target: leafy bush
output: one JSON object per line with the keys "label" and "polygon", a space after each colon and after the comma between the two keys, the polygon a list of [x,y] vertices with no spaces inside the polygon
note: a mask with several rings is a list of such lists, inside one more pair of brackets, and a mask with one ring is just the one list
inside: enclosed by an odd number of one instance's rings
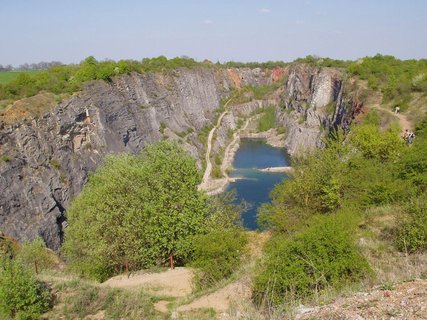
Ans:
{"label": "leafy bush", "polygon": [[426,92],[427,86],[425,86],[425,76],[427,69],[427,59],[415,60],[401,60],[397,59],[392,56],[386,56],[378,54],[373,57],[366,57],[359,61],[349,64],[347,69],[350,74],[360,76],[360,78],[367,80],[370,88],[375,90],[380,89],[383,93],[385,101],[398,100],[405,100],[411,92],[417,91]]}
{"label": "leafy bush", "polygon": [[17,256],[17,260],[29,268],[34,268],[34,271],[37,273],[44,269],[52,267],[54,263],[54,258],[52,253],[48,251],[42,239],[39,238],[31,242],[27,242],[22,245],[19,250]]}
{"label": "leafy bush", "polygon": [[270,106],[266,108],[265,108],[263,113],[258,122],[258,131],[263,132],[275,127],[276,123],[275,111],[275,107],[274,106]]}
{"label": "leafy bush", "polygon": [[206,195],[196,190],[201,177],[193,159],[176,145],[165,142],[145,147],[140,156],[122,155],[108,157],[103,165],[90,177],[89,182],[67,211],[69,226],[65,231],[64,251],[72,268],[81,273],[102,280],[124,269],[138,269],[162,264],[170,255],[181,263],[186,257],[185,243],[190,236],[205,231]]}
{"label": "leafy bush", "polygon": [[351,282],[358,281],[370,273],[370,266],[356,248],[352,238],[352,226],[348,221],[352,216],[346,215],[336,216],[317,218],[313,225],[296,234],[294,238],[288,238],[278,235],[270,241],[266,248],[265,258],[258,266],[257,274],[254,281],[255,285],[254,294],[255,300],[259,303],[266,302],[273,305],[283,304],[288,299],[303,298],[330,287],[339,288]]}
{"label": "leafy bush", "polygon": [[366,125],[354,127],[349,137],[351,144],[360,151],[365,158],[371,158],[383,161],[390,160],[395,160],[399,154],[403,144],[399,136],[399,128],[391,128],[384,131],[380,131],[377,125],[366,124]]}
{"label": "leafy bush", "polygon": [[403,220],[399,216],[399,223],[396,234],[395,242],[399,250],[404,252],[411,253],[419,251],[427,251],[427,196],[424,195],[409,202],[406,209],[406,216]]}
{"label": "leafy bush", "polygon": [[38,319],[41,314],[49,309],[51,300],[49,290],[42,284],[35,279],[29,271],[25,269],[23,265],[14,260],[9,259],[5,259],[1,262],[0,269],[0,318],[5,319]]}
{"label": "leafy bush", "polygon": [[193,254],[194,259],[191,265],[200,270],[196,278],[197,285],[200,289],[208,287],[220,280],[229,277],[233,272],[239,268],[241,259],[247,240],[246,235],[242,232],[235,229],[217,229],[205,234],[195,236],[192,241],[194,250]]}
{"label": "leafy bush", "polygon": [[411,181],[413,185],[412,189],[419,192],[425,192],[427,189],[427,159],[426,155],[427,145],[427,120],[423,120],[416,128],[416,137],[413,144],[410,148],[406,148],[405,152],[402,154],[402,158],[397,167],[399,178]]}
{"label": "leafy bush", "polygon": [[88,316],[96,314],[102,311],[107,319],[115,320],[124,319],[156,319],[156,312],[153,307],[153,297],[142,291],[132,291],[106,287],[101,287],[76,280],[60,283],[56,288],[58,291],[67,293],[58,295],[59,300],[56,308],[47,316],[54,319],[56,314],[67,319],[83,319]]}

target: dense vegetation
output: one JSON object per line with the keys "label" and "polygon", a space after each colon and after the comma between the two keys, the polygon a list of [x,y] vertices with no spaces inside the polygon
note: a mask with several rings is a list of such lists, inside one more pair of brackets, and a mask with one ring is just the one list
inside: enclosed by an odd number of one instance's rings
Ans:
{"label": "dense vegetation", "polygon": [[84,275],[103,280],[124,270],[136,270],[175,262],[182,265],[198,257],[194,257],[194,236],[205,234],[220,228],[234,230],[238,215],[234,207],[215,199],[211,199],[196,189],[200,181],[199,173],[193,159],[177,146],[162,142],[158,144],[147,146],[139,156],[124,155],[111,156],[106,159],[105,163],[90,179],[88,184],[74,201],[68,212],[69,227],[66,229],[64,251],[72,268]]}
{"label": "dense vegetation", "polygon": [[263,112],[258,121],[257,128],[259,132],[264,132],[276,126],[276,114],[275,116],[276,108],[273,106],[269,106],[263,110]]}
{"label": "dense vegetation", "polygon": [[50,301],[51,299],[49,291],[38,281],[34,277],[34,276],[19,263],[13,260],[5,259],[0,266],[0,315],[2,319],[39,319],[40,314],[41,314],[49,309]]}
{"label": "dense vegetation", "polygon": [[14,71],[0,72],[0,85],[4,85],[13,81],[17,79],[20,75],[24,74],[28,75],[33,76],[43,71],[39,70],[32,70],[30,71],[24,71],[20,72],[18,71]]}
{"label": "dense vegetation", "polygon": [[[56,94],[71,93],[81,90],[84,83],[91,80],[104,80],[109,81],[113,76],[135,72],[141,73],[154,72],[171,72],[178,68],[193,68],[199,66],[211,68],[221,68],[242,67],[271,69],[275,67],[284,67],[290,64],[279,61],[271,61],[263,63],[251,63],[227,62],[223,64],[218,63],[214,64],[209,61],[198,62],[187,57],[168,59],[163,56],[152,58],[146,58],[140,61],[132,60],[121,60],[117,62],[109,60],[103,61],[98,61],[92,56],[87,58],[78,65],[56,65],[46,70],[42,70],[23,72],[0,72],[0,101],[7,99],[14,100],[34,95],[43,90]],[[331,67],[340,68],[352,76],[357,76],[367,81],[370,89],[379,90],[383,92],[385,102],[393,101],[396,106],[400,106],[402,111],[406,108],[413,92],[427,93],[427,59],[415,60],[400,60],[390,56],[378,55],[371,57],[366,57],[357,61],[347,61],[311,56],[297,59],[292,63],[306,63],[320,67]],[[255,99],[265,95],[267,87],[259,86],[255,88],[250,88]]]}
{"label": "dense vegetation", "polygon": [[366,57],[359,61],[351,63],[348,67],[349,74],[358,76],[362,79],[367,80],[369,87],[374,90],[378,89],[382,91],[385,102],[394,101],[395,105],[400,107],[402,111],[406,108],[411,98],[409,93],[416,92],[427,93],[427,59],[415,60],[400,60],[390,56],[377,55],[373,57]]}
{"label": "dense vegetation", "polygon": [[[276,306],[295,299],[303,299],[372,277],[373,272],[357,241],[361,228],[371,216],[373,208],[387,207],[396,220],[393,228],[382,230],[380,235],[391,242],[396,250],[408,255],[427,251],[427,119],[417,125],[415,142],[408,146],[399,137],[399,128],[392,126],[381,130],[379,116],[370,112],[363,124],[352,127],[349,135],[345,137],[338,132],[326,142],[326,148],[295,159],[293,179],[282,183],[272,192],[272,203],[261,207],[259,222],[273,234],[257,267],[254,279],[254,298],[260,304]],[[147,147],[139,156],[119,155],[107,157],[104,164],[90,177],[89,182],[67,212],[69,225],[65,236],[64,253],[71,270],[88,277],[103,280],[117,273],[171,264],[192,266],[198,270],[196,274],[197,288],[202,289],[230,276],[237,270],[247,242],[246,234],[238,227],[239,208],[233,205],[231,197],[211,198],[196,189],[201,178],[193,160],[177,146],[163,142]],[[16,75],[16,79],[0,86],[0,99],[15,99],[33,95],[43,89],[57,94],[79,90],[85,82],[98,79],[110,81],[113,76],[133,72],[169,72],[178,67],[192,68],[201,65],[217,67],[208,62],[199,63],[187,58],[166,59],[162,57],[137,61],[97,61],[91,56],[78,65],[56,66],[33,75],[22,73]],[[1,248],[0,281],[0,316],[6,319],[35,319],[50,306],[51,298],[47,287],[37,279],[37,273],[50,267],[53,261],[40,239],[23,245],[19,252],[12,248]],[[371,90],[381,90],[385,100],[404,108],[413,93],[427,94],[427,60],[399,60],[389,56],[377,56],[354,62],[308,57],[296,61],[324,67],[338,67],[366,81]],[[108,305],[107,314],[117,318],[130,314],[124,299],[130,300],[144,309],[139,316],[151,316],[154,312],[146,296],[119,295],[116,290],[102,293],[102,289],[82,286],[82,294],[69,298],[70,317],[83,317],[89,313],[81,305],[93,303],[99,311],[98,300]],[[279,83],[268,86],[246,87],[232,92],[233,103],[265,98],[278,87]],[[265,108],[257,128],[264,132],[275,125],[274,108]],[[225,67],[273,67],[282,63],[250,64],[226,63]],[[205,144],[210,127],[206,127],[197,137]]]}
{"label": "dense vegetation", "polygon": [[269,69],[273,69],[277,67],[285,67],[290,64],[289,63],[281,61],[277,61],[257,62],[248,62],[244,63],[242,62],[228,61],[230,62],[226,62],[222,65],[228,68],[256,68]]}
{"label": "dense vegetation", "polygon": [[258,302],[265,302],[270,305],[278,305],[291,300],[307,297],[331,288],[338,289],[350,282],[357,281],[370,275],[370,268],[356,245],[355,237],[358,233],[358,224],[368,217],[364,214],[368,209],[386,205],[406,208],[404,219],[399,214],[396,227],[385,231],[384,237],[393,238],[397,249],[406,252],[414,252],[426,250],[427,236],[426,211],[427,203],[425,199],[427,170],[425,155],[427,136],[427,121],[422,122],[417,128],[417,138],[413,145],[407,146],[399,137],[399,130],[393,127],[383,130],[379,130],[379,124],[372,120],[376,117],[369,117],[367,123],[353,127],[349,135],[345,139],[339,134],[329,141],[327,148],[296,160],[294,164],[295,170],[293,179],[285,181],[274,189],[272,196],[272,203],[263,206],[260,211],[259,221],[273,230],[273,237],[266,249],[265,257],[259,266],[258,274],[255,278],[255,296]]}
{"label": "dense vegetation", "polygon": [[7,239],[0,238],[0,319],[39,319],[40,315],[50,308],[52,301],[51,293],[45,284],[36,279],[36,274],[34,266],[38,266],[38,271],[42,268],[46,267],[52,263],[52,258],[38,239],[33,243],[28,243],[19,245]]}
{"label": "dense vegetation", "polygon": [[[7,99],[17,99],[32,96],[43,90],[57,94],[64,93],[71,93],[80,90],[85,82],[92,80],[111,80],[112,76],[123,74],[128,74],[133,71],[141,73],[148,72],[163,72],[183,67],[190,68],[201,65],[210,67],[213,64],[206,62],[198,62],[189,58],[178,58],[168,59],[163,56],[155,58],[146,58],[139,62],[134,60],[106,61],[97,61],[93,56],[88,57],[78,65],[59,65],[43,71],[21,72],[16,74],[16,78],[9,82],[4,84],[0,84],[0,100]],[[2,75],[8,75],[13,73],[7,72]]]}
{"label": "dense vegetation", "polygon": [[356,61],[347,61],[311,56],[295,60],[294,63],[307,63],[319,67],[330,67],[339,68],[348,73],[349,76],[356,76],[363,80],[366,80],[369,88],[373,90],[380,90],[383,94],[384,102],[392,102],[393,107],[399,106],[401,111],[405,111],[411,99],[411,93],[419,92],[420,93],[427,94],[427,59],[414,60],[401,60],[391,56],[378,54],[372,57],[365,57]]}

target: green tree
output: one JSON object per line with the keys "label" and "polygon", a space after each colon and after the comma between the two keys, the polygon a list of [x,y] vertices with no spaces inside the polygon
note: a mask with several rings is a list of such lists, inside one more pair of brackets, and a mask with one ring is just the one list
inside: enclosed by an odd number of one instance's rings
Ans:
{"label": "green tree", "polygon": [[89,56],[80,64],[80,68],[78,70],[75,75],[75,79],[80,83],[91,80],[95,80],[97,75],[98,62],[97,61],[93,56]]}
{"label": "green tree", "polygon": [[240,260],[245,251],[245,246],[247,242],[247,238],[246,234],[235,228],[233,229],[215,229],[206,234],[196,235],[193,239],[193,251],[194,259],[190,265],[200,270],[196,277],[196,285],[200,288],[205,288],[211,286],[218,281],[228,277],[240,267]]}
{"label": "green tree", "polygon": [[52,253],[48,251],[42,239],[38,238],[36,240],[22,244],[17,254],[17,260],[28,267],[33,268],[36,274],[42,270],[51,267],[54,263],[54,258]]}
{"label": "green tree", "polygon": [[69,225],[65,233],[64,251],[72,266],[80,272],[101,280],[123,269],[134,269],[162,264],[168,259],[173,266],[174,260],[182,264],[190,254],[191,248],[188,244],[193,235],[205,232],[207,227],[205,222],[209,219],[207,207],[207,196],[196,189],[201,178],[193,159],[176,145],[161,142],[146,147],[139,156],[124,155],[110,156],[105,160],[105,164],[92,175],[82,192],[73,202],[67,214]]}
{"label": "green tree", "polygon": [[339,288],[351,282],[360,280],[371,272],[367,262],[357,249],[352,236],[354,226],[355,216],[351,213],[337,215],[316,217],[312,222],[311,226],[301,231],[292,238],[288,238],[278,234],[267,244],[264,259],[258,265],[258,270],[254,282],[254,297],[257,302],[275,305],[283,304],[287,301],[307,297],[330,287]]}
{"label": "green tree", "polygon": [[409,201],[406,207],[406,213],[403,217],[399,217],[397,231],[395,237],[395,242],[399,250],[408,253],[427,251],[427,197],[424,193],[424,195]]}
{"label": "green tree", "polygon": [[11,259],[3,259],[0,263],[0,318],[5,319],[24,319],[28,320],[35,319],[39,319],[40,315],[49,309],[51,299],[50,294],[46,287],[35,279],[31,273],[23,265],[16,261]]}

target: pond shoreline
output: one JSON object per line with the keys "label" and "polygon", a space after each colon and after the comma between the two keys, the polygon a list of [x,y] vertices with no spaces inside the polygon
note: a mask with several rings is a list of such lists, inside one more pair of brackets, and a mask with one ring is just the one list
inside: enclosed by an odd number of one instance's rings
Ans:
{"label": "pond shoreline", "polygon": [[[247,119],[243,127],[233,134],[233,139],[227,146],[225,150],[223,160],[220,167],[221,171],[223,177],[218,179],[209,178],[204,184],[203,189],[210,195],[216,195],[224,192],[230,183],[235,182],[236,178],[229,177],[228,171],[233,170],[233,165],[234,158],[240,146],[241,139],[265,139],[267,144],[273,147],[279,148],[284,148],[285,134],[278,134],[276,129],[274,128],[264,132],[250,133],[252,132],[244,132],[247,128],[249,124],[255,117],[252,118]],[[273,171],[276,169],[270,168],[265,168],[271,170],[270,172],[283,172],[281,171]]]}

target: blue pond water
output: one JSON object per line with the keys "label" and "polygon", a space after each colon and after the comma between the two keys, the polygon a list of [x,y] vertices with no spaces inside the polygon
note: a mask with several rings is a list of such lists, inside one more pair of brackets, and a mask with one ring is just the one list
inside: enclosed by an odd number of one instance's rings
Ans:
{"label": "blue pond water", "polygon": [[289,166],[289,157],[284,148],[276,148],[266,144],[264,140],[260,139],[242,139],[233,163],[234,170],[230,176],[244,178],[237,180],[229,185],[226,191],[236,190],[237,197],[236,202],[240,203],[243,199],[250,207],[242,214],[243,224],[245,228],[252,230],[258,229],[257,218],[256,216],[258,208],[261,204],[270,201],[269,195],[275,185],[288,177],[283,173],[271,173],[261,172],[257,169],[269,167],[276,167]]}

